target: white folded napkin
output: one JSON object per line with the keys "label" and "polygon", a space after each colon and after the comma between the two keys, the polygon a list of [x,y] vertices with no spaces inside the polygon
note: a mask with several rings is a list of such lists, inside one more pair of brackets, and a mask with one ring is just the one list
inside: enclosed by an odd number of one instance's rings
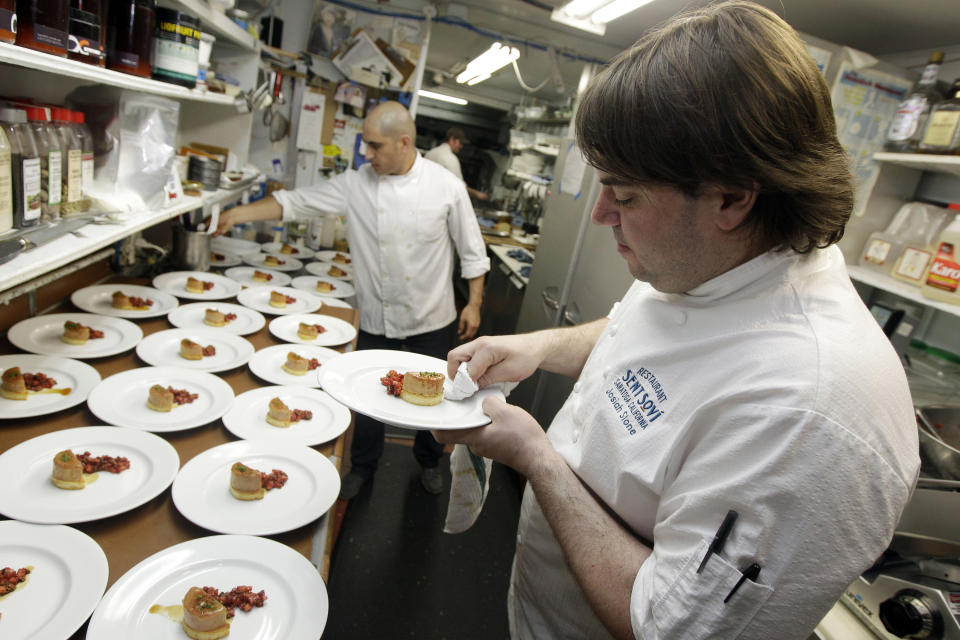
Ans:
{"label": "white folded napkin", "polygon": [[[450,467],[452,479],[447,514],[443,531],[447,533],[459,533],[467,530],[473,525],[483,507],[488,492],[492,461],[475,454],[466,445],[456,444],[450,458]],[[471,378],[467,370],[467,362],[462,362],[454,379],[445,383],[444,396],[451,400],[461,400],[471,396],[478,391],[478,385]],[[502,383],[498,385],[502,388],[505,396],[515,387],[517,383]]]}

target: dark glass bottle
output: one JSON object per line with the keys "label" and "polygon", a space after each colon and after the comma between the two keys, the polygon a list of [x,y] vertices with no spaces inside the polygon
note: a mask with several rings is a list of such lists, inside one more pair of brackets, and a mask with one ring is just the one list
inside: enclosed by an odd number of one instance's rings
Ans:
{"label": "dark glass bottle", "polygon": [[150,77],[152,72],[151,61],[155,23],[155,2],[151,0],[115,0],[110,3],[107,52],[107,68],[143,77]]}
{"label": "dark glass bottle", "polygon": [[0,41],[8,43],[14,43],[16,39],[17,26],[16,15],[16,0],[0,0]]}
{"label": "dark glass bottle", "polygon": [[69,39],[68,58],[103,67],[106,63],[105,40],[106,30],[103,25],[101,5],[100,0],[70,0]]}
{"label": "dark glass bottle", "polygon": [[947,154],[960,154],[960,78],[956,78],[948,94],[948,99],[934,105],[929,116],[924,134],[918,147],[918,151],[922,153]]}
{"label": "dark glass bottle", "polygon": [[68,40],[68,0],[16,0],[17,25],[16,44],[22,46],[55,55],[66,57]]}
{"label": "dark glass bottle", "polygon": [[921,77],[911,90],[906,99],[899,105],[890,127],[884,147],[885,151],[912,153],[916,151],[932,106],[944,98],[936,88],[937,77],[944,58],[943,51],[935,51],[931,55]]}

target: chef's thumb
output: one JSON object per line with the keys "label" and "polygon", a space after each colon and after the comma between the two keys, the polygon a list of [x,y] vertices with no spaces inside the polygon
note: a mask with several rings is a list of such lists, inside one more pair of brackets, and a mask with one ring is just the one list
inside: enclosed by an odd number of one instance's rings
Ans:
{"label": "chef's thumb", "polygon": [[492,422],[499,419],[509,412],[512,407],[502,399],[496,396],[487,396],[483,401],[482,406],[484,414],[491,418]]}

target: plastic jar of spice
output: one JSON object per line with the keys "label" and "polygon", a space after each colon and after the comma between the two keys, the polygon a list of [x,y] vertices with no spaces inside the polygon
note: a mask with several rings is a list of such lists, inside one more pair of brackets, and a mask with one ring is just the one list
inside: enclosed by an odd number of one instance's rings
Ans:
{"label": "plastic jar of spice", "polygon": [[59,137],[49,123],[46,109],[38,107],[29,107],[25,110],[38,147],[41,164],[41,177],[42,183],[41,190],[42,221],[54,221],[60,217],[60,208],[62,197],[62,164],[61,145]]}
{"label": "plastic jar of spice", "polygon": [[15,228],[25,228],[37,225],[41,216],[41,165],[38,148],[32,131],[28,123],[26,113],[21,109],[0,108],[0,124],[3,128],[11,147],[11,183],[13,194],[13,224]]}

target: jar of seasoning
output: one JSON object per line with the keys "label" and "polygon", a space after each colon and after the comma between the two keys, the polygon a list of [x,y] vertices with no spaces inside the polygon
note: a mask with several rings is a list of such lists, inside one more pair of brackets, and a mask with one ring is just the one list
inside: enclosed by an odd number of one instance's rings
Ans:
{"label": "jar of seasoning", "polygon": [[67,0],[16,0],[16,15],[17,19],[16,44],[22,46],[66,58],[68,39],[68,7]]}
{"label": "jar of seasoning", "polygon": [[101,8],[99,0],[70,0],[68,58],[103,67],[106,65],[105,42]]}
{"label": "jar of seasoning", "polygon": [[110,5],[107,45],[107,68],[143,77],[150,77],[152,72],[151,66],[152,44],[155,26],[155,2],[151,0],[114,0]]}
{"label": "jar of seasoning", "polygon": [[27,121],[26,113],[21,109],[0,108],[0,124],[3,128],[11,147],[11,177],[13,196],[13,224],[15,228],[25,228],[37,225],[41,216],[41,177],[40,154],[32,131]]}
{"label": "jar of seasoning", "polygon": [[94,144],[92,134],[85,123],[85,114],[81,111],[70,111],[71,119],[75,133],[81,144],[82,152],[82,161],[81,165],[82,181],[82,189],[84,194],[84,198],[87,202],[87,208],[89,208],[89,195],[94,179]]}
{"label": "jar of seasoning", "polygon": [[16,4],[15,0],[0,0],[0,41],[8,43],[15,43],[17,31],[16,8]]}
{"label": "jar of seasoning", "polygon": [[0,126],[0,234],[4,233],[12,228],[13,224],[13,195],[11,177],[11,146],[6,135]]}
{"label": "jar of seasoning", "polygon": [[201,36],[198,19],[188,14],[163,7],[157,9],[157,17],[153,53],[153,78],[159,80],[184,86],[194,89],[197,80],[199,52]]}
{"label": "jar of seasoning", "polygon": [[83,198],[82,183],[82,144],[72,124],[71,111],[64,108],[52,108],[52,114],[55,128],[61,144],[61,160],[62,192],[61,214],[65,216],[82,212],[89,210],[89,202]]}
{"label": "jar of seasoning", "polygon": [[60,208],[62,197],[62,160],[61,145],[59,137],[49,123],[46,109],[38,107],[28,107],[26,110],[31,130],[33,131],[39,153],[41,168],[41,201],[42,211],[41,220],[46,221],[52,221],[60,218]]}

